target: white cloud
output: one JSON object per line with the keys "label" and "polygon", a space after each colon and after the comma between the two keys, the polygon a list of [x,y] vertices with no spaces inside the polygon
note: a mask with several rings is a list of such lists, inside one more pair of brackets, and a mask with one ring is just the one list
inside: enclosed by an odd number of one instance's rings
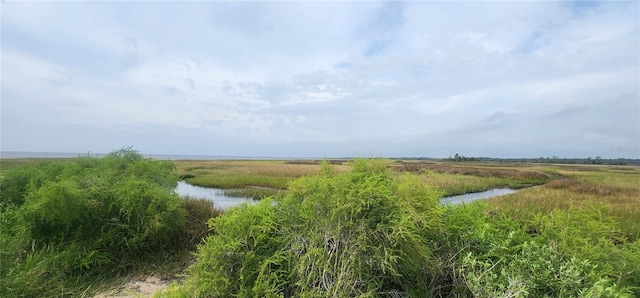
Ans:
{"label": "white cloud", "polygon": [[[143,148],[166,146],[177,153],[275,155],[360,155],[365,154],[446,156],[457,150],[464,154],[539,156],[557,149],[564,154],[616,155],[605,148],[632,146],[636,158],[639,154],[639,28],[636,2],[608,2],[585,6],[569,2],[110,2],[6,2],[2,11],[2,149],[39,151],[80,150],[99,143],[93,152],[121,148],[123,139]],[[53,141],[33,142],[55,134],[65,135],[64,147]],[[161,137],[164,131],[185,147],[170,145]],[[89,133],[98,128],[104,138],[99,140]]]}

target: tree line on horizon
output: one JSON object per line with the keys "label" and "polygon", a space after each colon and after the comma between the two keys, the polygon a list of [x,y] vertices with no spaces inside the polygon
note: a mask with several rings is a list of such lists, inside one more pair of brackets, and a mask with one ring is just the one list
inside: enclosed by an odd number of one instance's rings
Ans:
{"label": "tree line on horizon", "polygon": [[454,155],[443,159],[439,158],[421,157],[412,157],[392,158],[398,160],[425,160],[442,161],[465,162],[499,162],[522,163],[543,163],[566,164],[582,164],[605,165],[640,165],[640,158],[636,159],[632,158],[603,158],[599,156],[582,158],[570,158],[554,156],[550,157],[526,158],[509,158],[487,157],[468,157],[457,153]]}

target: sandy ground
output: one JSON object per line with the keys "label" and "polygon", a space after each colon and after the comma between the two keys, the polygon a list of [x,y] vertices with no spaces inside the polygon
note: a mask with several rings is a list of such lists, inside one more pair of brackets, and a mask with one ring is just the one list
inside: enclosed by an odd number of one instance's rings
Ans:
{"label": "sandy ground", "polygon": [[152,276],[148,277],[136,278],[115,289],[109,290],[94,297],[97,298],[105,298],[109,297],[118,298],[127,298],[152,297],[157,292],[166,289],[174,279],[170,279],[162,280],[157,277]]}

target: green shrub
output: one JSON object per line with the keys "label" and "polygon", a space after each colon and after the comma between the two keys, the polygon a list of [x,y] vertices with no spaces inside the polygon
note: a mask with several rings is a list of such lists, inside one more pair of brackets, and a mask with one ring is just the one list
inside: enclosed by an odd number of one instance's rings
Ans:
{"label": "green shrub", "polygon": [[132,260],[153,259],[155,255],[166,255],[167,251],[179,251],[184,249],[184,232],[186,228],[187,212],[181,199],[172,192],[178,178],[172,163],[145,159],[130,147],[112,153],[103,158],[81,157],[70,162],[54,164],[49,163],[17,169],[9,172],[2,180],[2,228],[0,232],[2,296],[45,296],[75,291],[69,285],[83,287],[83,282],[73,282],[86,277],[125,272],[131,267]]}
{"label": "green shrub", "polygon": [[575,256],[589,261],[596,267],[599,274],[609,279],[613,282],[621,286],[631,287],[636,295],[640,295],[640,253],[638,241],[630,242],[625,238],[614,217],[606,215],[607,211],[605,205],[590,205],[584,208],[574,208],[567,210],[556,210],[546,214],[539,215],[530,221],[528,230],[536,232],[536,242],[553,244],[561,254]]}
{"label": "green shrub", "polygon": [[605,277],[594,281],[590,280],[596,273],[596,266],[587,260],[564,256],[556,251],[555,247],[548,245],[543,245],[532,242],[525,242],[518,245],[518,250],[512,254],[506,254],[501,258],[494,260],[486,256],[469,253],[462,258],[459,272],[463,277],[465,283],[476,297],[581,297],[584,292],[592,289],[596,284],[605,286],[619,292]]}
{"label": "green shrub", "polygon": [[64,163],[43,162],[38,164],[32,164],[9,171],[6,174],[0,181],[0,208],[4,209],[13,206],[18,206],[23,204],[26,196],[30,190],[37,189],[45,182],[57,180],[64,170]]}
{"label": "green shrub", "polygon": [[184,286],[172,288],[166,295],[175,297],[200,296],[224,297],[233,296],[276,296],[339,297],[354,296],[403,295],[422,296],[430,294],[430,284],[440,267],[431,243],[443,227],[437,192],[406,175],[399,182],[393,179],[382,162],[358,160],[353,163],[353,169],[350,173],[331,175],[327,167],[321,175],[301,178],[293,183],[287,196],[277,201],[265,200],[253,206],[243,206],[229,210],[225,215],[212,220],[211,225],[215,232],[197,252],[197,262],[189,269],[190,275]]}
{"label": "green shrub", "polygon": [[532,221],[518,221],[502,213],[490,214],[483,204],[445,208],[446,235],[441,254],[445,267],[453,269],[444,280],[445,284],[450,284],[450,293],[487,297],[599,297],[630,296],[629,288],[634,284],[630,281],[638,274],[633,272],[639,263],[632,259],[613,244],[620,234],[612,225],[611,218],[603,217],[597,208],[560,211],[534,216]]}

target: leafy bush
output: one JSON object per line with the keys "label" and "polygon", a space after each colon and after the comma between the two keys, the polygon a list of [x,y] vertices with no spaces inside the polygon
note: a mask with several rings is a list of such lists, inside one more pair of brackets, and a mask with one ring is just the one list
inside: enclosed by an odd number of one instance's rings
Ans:
{"label": "leafy bush", "polygon": [[43,163],[21,167],[8,172],[2,179],[0,185],[0,206],[2,209],[9,208],[13,206],[20,205],[24,203],[26,195],[30,190],[39,188],[44,182],[56,180],[59,175],[61,175],[64,169],[64,164],[59,163],[43,162]]}
{"label": "leafy bush", "polygon": [[481,297],[602,297],[629,296],[632,283],[638,263],[614,245],[612,241],[619,240],[619,233],[612,225],[611,219],[601,216],[597,208],[568,210],[536,215],[532,221],[518,221],[502,213],[492,214],[481,203],[468,206],[449,207],[444,211],[447,232],[441,253],[446,268],[450,268],[448,279],[452,293],[471,295]]}
{"label": "leafy bush", "polygon": [[394,180],[381,162],[358,160],[353,163],[353,169],[350,173],[331,175],[327,164],[321,175],[302,178],[293,183],[287,196],[276,201],[264,200],[253,206],[244,206],[229,210],[225,215],[212,220],[211,225],[216,234],[208,238],[197,254],[198,261],[190,269],[190,277],[183,286],[171,289],[168,295],[181,297],[196,296],[226,297],[231,296],[277,296],[342,297],[351,296],[404,295],[423,296],[429,294],[432,277],[439,267],[432,243],[442,226],[438,192],[406,176],[399,181]]}
{"label": "leafy bush", "polygon": [[1,249],[1,288],[3,296],[41,296],[68,287],[70,282],[84,276],[127,271],[133,260],[151,258],[156,254],[183,249],[184,244],[179,241],[184,233],[187,213],[180,198],[172,192],[178,178],[172,163],[145,159],[133,149],[126,148],[112,153],[103,158],[81,157],[67,163],[53,164],[49,163],[17,169],[8,173],[2,180],[2,229],[0,233]]}

